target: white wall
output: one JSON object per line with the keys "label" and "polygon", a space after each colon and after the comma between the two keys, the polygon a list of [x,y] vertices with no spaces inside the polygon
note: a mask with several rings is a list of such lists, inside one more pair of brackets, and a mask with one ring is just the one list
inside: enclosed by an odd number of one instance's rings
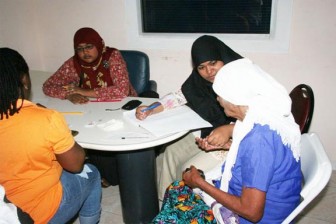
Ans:
{"label": "white wall", "polygon": [[[125,0],[59,0],[55,1],[35,0],[0,0],[0,45],[16,49],[25,57],[32,70],[37,70],[53,72],[68,58],[73,54],[73,34],[79,27],[90,26],[97,30],[104,39],[107,45],[122,49],[130,49],[128,33],[129,23],[133,23],[127,19]],[[310,131],[318,133],[336,170],[336,152],[333,141],[336,136],[336,106],[334,97],[336,97],[336,62],[336,46],[333,42],[336,38],[336,1],[332,0],[317,1],[311,0],[294,0],[293,5],[289,52],[282,53],[238,52],[254,61],[280,81],[289,91],[300,83],[307,83],[313,88],[315,96],[315,109]],[[144,47],[137,49],[144,51],[149,55],[151,64],[151,78],[158,82],[158,91],[161,95],[179,88],[191,71],[190,56],[190,44],[188,50],[174,48],[163,50]]]}

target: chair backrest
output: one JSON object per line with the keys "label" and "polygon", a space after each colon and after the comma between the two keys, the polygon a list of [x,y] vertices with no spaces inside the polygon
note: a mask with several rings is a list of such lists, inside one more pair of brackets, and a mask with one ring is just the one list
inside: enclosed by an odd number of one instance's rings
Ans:
{"label": "chair backrest", "polygon": [[150,90],[149,81],[150,83],[150,68],[149,59],[148,55],[143,52],[139,51],[131,50],[120,50],[121,53],[127,65],[130,81],[138,94],[140,94],[146,91]]}
{"label": "chair backrest", "polygon": [[297,86],[296,86],[289,94],[292,100],[292,106],[291,110],[293,115],[296,122],[300,127],[301,133],[307,133],[312,119],[314,108],[314,96],[313,91],[311,87],[305,84],[301,84]]}
{"label": "chair backrest", "polygon": [[301,143],[301,167],[303,175],[304,180],[303,187],[300,194],[301,194],[302,200],[292,213],[283,221],[283,224],[288,224],[322,191],[327,184],[330,179],[332,171],[332,166],[330,161],[316,133],[302,134]]}

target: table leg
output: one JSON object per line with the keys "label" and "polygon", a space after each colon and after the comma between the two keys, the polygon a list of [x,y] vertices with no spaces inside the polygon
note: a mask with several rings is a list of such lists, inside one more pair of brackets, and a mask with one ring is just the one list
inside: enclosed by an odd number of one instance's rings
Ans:
{"label": "table leg", "polygon": [[152,147],[151,149],[146,149],[146,150],[122,152],[117,154],[119,181],[119,185],[123,218],[125,223],[148,223],[159,213],[159,206],[156,183],[156,174],[155,151]]}

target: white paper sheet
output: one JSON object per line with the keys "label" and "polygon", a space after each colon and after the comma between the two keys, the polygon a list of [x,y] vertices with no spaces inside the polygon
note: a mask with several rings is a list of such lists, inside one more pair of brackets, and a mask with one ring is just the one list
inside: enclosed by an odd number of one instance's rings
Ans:
{"label": "white paper sheet", "polygon": [[177,107],[169,110],[166,110],[160,113],[152,115],[148,117],[142,121],[138,120],[135,116],[135,110],[128,111],[124,112],[124,117],[129,121],[136,125],[138,125],[144,128],[150,132],[154,135],[158,137],[182,131],[194,130],[207,127],[213,127],[210,123],[201,118],[198,114],[188,107],[186,106]]}

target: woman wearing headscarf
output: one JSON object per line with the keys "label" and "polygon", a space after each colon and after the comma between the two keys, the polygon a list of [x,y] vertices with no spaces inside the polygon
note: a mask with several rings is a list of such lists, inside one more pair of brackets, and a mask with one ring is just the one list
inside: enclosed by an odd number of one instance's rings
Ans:
{"label": "woman wearing headscarf", "polygon": [[[160,106],[142,113],[142,110],[148,106],[140,106],[136,111],[136,117],[141,120],[152,114],[158,113],[162,111],[186,104],[203,118],[214,126],[210,128],[201,129],[200,137],[205,137],[215,128],[223,126],[225,129],[232,120],[226,116],[216,99],[216,95],[212,88],[213,82],[218,70],[224,65],[232,61],[243,58],[217,38],[213,36],[204,35],[195,40],[192,46],[191,53],[193,64],[193,69],[191,74],[183,84],[181,90],[168,94],[153,104],[161,104]],[[222,150],[214,151],[209,153],[200,150],[195,142],[195,135],[199,137],[199,133],[190,133],[172,144],[169,144],[166,148],[163,155],[163,162],[159,182],[159,198],[162,199],[166,188],[175,180],[181,179],[184,163],[200,152],[196,160],[208,161],[203,163],[200,169],[205,170],[211,169],[217,162],[221,162],[225,159],[226,153]],[[230,136],[222,136],[218,135],[218,131],[212,135],[218,145],[224,146]]]}
{"label": "woman wearing headscarf", "polygon": [[126,64],[120,52],[114,48],[107,47],[99,34],[92,28],[85,27],[78,30],[74,36],[74,56],[68,59],[51,77],[47,79],[43,85],[43,91],[46,95],[62,99],[67,99],[76,104],[87,103],[90,98],[97,98],[98,101],[121,99],[128,96],[137,96],[136,92],[129,80]]}
{"label": "woman wearing headscarf", "polygon": [[[99,34],[93,28],[85,27],[80,29],[75,33],[73,41],[74,43],[74,55],[65,62],[52,76],[47,79],[43,85],[43,91],[46,95],[62,99],[67,99],[75,104],[83,104],[88,102],[90,98],[95,98],[99,101],[106,101],[124,98],[128,96],[137,96],[137,93],[130,82],[127,69],[126,64],[120,52],[115,48],[107,47]],[[118,181],[117,166],[114,152],[107,152],[88,150],[90,161],[96,165],[100,172],[102,177],[102,186],[107,187],[111,185],[117,185]]]}
{"label": "woman wearing headscarf", "polygon": [[[167,194],[167,200],[171,203],[162,210],[178,210],[178,206],[171,202],[183,198],[188,198],[178,202],[184,205],[192,197],[202,197],[201,202],[197,201],[197,205],[190,209],[197,208],[200,204],[212,210],[214,217],[218,223],[281,223],[295,208],[299,204],[302,178],[300,166],[300,141],[301,135],[299,127],[295,122],[291,112],[291,100],[285,88],[272,77],[248,59],[241,59],[225,65],[218,73],[213,84],[213,89],[217,93],[219,102],[227,115],[237,118],[233,131],[232,143],[225,162],[205,174],[205,179],[200,176],[194,165],[182,175],[184,181],[173,183]],[[167,214],[163,211],[155,220],[156,223],[165,219]],[[188,195],[181,196],[175,192],[187,192],[188,188]],[[191,187],[194,191],[190,192]]]}

